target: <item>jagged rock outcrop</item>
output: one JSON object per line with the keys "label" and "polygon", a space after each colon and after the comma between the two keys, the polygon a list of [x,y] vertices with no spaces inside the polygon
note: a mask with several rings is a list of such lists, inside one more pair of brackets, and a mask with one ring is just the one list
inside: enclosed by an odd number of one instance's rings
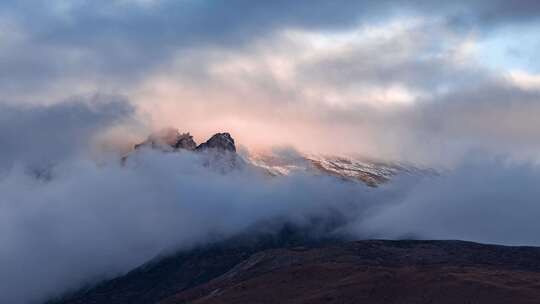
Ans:
{"label": "jagged rock outcrop", "polygon": [[151,135],[143,142],[134,146],[135,149],[147,146],[153,148],[160,148],[165,150],[172,149],[176,150],[181,149],[193,151],[204,151],[210,149],[222,151],[236,152],[235,141],[229,133],[219,133],[215,134],[207,141],[199,145],[197,145],[190,133],[179,133],[179,131],[175,129],[170,128],[162,130]]}
{"label": "jagged rock outcrop", "polygon": [[221,151],[236,152],[236,149],[234,140],[229,133],[218,133],[213,135],[209,140],[204,143],[200,144],[196,149],[198,151],[203,151],[209,149],[215,149]]}
{"label": "jagged rock outcrop", "polygon": [[[202,166],[208,167],[215,171],[225,173],[241,168],[245,165],[245,161],[236,153],[236,146],[230,133],[219,133],[215,134],[207,141],[197,146],[193,137],[188,133],[181,133],[174,129],[170,128],[162,130],[151,135],[143,142],[134,146],[134,152],[139,149],[146,147],[159,150],[165,152],[176,152],[182,150],[192,151],[201,155]],[[122,164],[125,164],[131,152],[122,157]]]}
{"label": "jagged rock outcrop", "polygon": [[[235,142],[230,133],[224,132],[215,134],[204,143],[197,145],[189,133],[180,133],[175,129],[166,129],[152,135],[144,142],[135,146],[135,149],[145,146],[167,152],[173,152],[181,150],[188,150],[200,154],[203,166],[210,167],[216,171],[225,173],[240,168],[248,166],[254,169],[273,176],[281,176],[300,171],[333,176],[345,181],[358,181],[372,187],[376,187],[387,182],[396,176],[402,174],[419,177],[424,176],[436,176],[439,174],[433,169],[416,167],[412,165],[388,162],[383,162],[371,159],[353,156],[311,155],[302,154],[294,151],[265,154],[253,154],[241,156],[237,153]],[[124,163],[128,156],[121,158]]]}
{"label": "jagged rock outcrop", "polygon": [[[226,173],[242,167],[245,163],[236,152],[234,140],[229,133],[218,133],[214,135],[207,141],[197,146],[192,136],[188,133],[179,133],[178,130],[170,128],[162,130],[151,135],[143,142],[134,146],[134,150],[146,147],[160,150],[164,152],[175,152],[181,150],[186,150],[195,152],[201,155],[202,165],[218,172]],[[128,160],[129,153],[122,158],[122,164]]]}
{"label": "jagged rock outcrop", "polygon": [[244,167],[245,163],[242,159],[236,152],[234,140],[229,133],[218,133],[214,135],[207,141],[197,146],[195,151],[204,154],[204,166],[209,167],[218,172],[225,173]]}

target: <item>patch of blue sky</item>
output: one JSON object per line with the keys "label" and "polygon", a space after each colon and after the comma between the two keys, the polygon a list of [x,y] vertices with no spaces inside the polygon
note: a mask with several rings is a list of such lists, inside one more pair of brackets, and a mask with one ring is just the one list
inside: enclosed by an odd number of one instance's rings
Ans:
{"label": "patch of blue sky", "polygon": [[540,28],[537,23],[533,25],[519,25],[507,26],[491,33],[483,39],[478,42],[478,59],[480,63],[491,68],[508,71],[519,70],[531,73],[540,73],[540,60],[537,59],[540,52]]}

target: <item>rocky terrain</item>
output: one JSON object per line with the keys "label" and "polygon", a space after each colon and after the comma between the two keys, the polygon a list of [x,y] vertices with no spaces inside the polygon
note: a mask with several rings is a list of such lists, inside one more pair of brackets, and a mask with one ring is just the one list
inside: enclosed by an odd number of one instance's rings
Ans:
{"label": "rocky terrain", "polygon": [[181,133],[177,130],[172,128],[167,128],[150,135],[146,140],[141,143],[134,145],[134,150],[140,149],[146,147],[157,149],[164,151],[176,151],[180,150],[195,151],[204,151],[208,150],[225,151],[236,153],[236,148],[234,140],[229,133],[219,133],[215,134],[207,141],[199,145],[197,145],[190,133]]}
{"label": "rocky terrain", "polygon": [[400,174],[414,175],[437,174],[434,170],[415,167],[410,165],[378,161],[360,157],[351,157],[328,155],[303,154],[298,152],[290,153],[252,153],[238,156],[234,140],[229,133],[217,133],[204,143],[197,145],[190,133],[182,133],[174,129],[165,129],[149,136],[144,142],[134,146],[134,150],[146,147],[157,149],[167,152],[171,152],[184,150],[196,152],[211,151],[226,152],[224,153],[211,153],[209,163],[224,159],[223,154],[227,155],[226,160],[228,169],[240,165],[248,164],[273,176],[286,175],[297,172],[307,172],[311,174],[327,175],[334,176],[346,181],[358,181],[370,186],[375,187]]}
{"label": "rocky terrain", "polygon": [[458,241],[417,241],[405,240],[397,241],[369,240],[353,242],[330,241],[314,243],[260,243],[255,246],[233,246],[224,244],[207,247],[169,257],[144,266],[120,278],[103,283],[94,288],[81,291],[54,304],[147,303],[174,304],[179,303],[448,303],[537,303],[540,299],[540,248],[497,246]]}

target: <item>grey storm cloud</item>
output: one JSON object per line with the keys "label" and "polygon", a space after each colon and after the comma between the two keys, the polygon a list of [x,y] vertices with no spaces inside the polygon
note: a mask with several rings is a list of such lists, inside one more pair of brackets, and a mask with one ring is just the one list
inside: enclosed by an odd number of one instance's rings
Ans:
{"label": "grey storm cloud", "polygon": [[78,98],[53,105],[47,106],[0,104],[0,142],[2,146],[0,150],[0,171],[9,169],[15,165],[30,166],[46,167],[79,154],[90,146],[92,137],[112,126],[126,121],[133,112],[132,106],[123,99],[112,99],[108,97],[106,101],[99,98]]}
{"label": "grey storm cloud", "polygon": [[116,90],[107,86],[112,81],[125,86],[143,78],[149,72],[169,64],[173,56],[183,51],[216,47],[238,49],[262,37],[269,37],[283,29],[296,28],[317,31],[337,31],[361,24],[380,23],[395,15],[421,15],[438,17],[451,23],[484,29],[490,29],[499,25],[536,21],[538,16],[538,5],[536,1],[455,1],[449,4],[432,1],[323,1],[246,1],[242,0],[224,1],[134,1],[24,1],[4,1],[0,4],[2,21],[0,28],[5,43],[0,49],[0,87],[4,92],[4,98],[17,97],[29,89],[44,89],[60,81],[67,83],[96,83],[102,89]]}
{"label": "grey storm cloud", "polygon": [[304,0],[291,2],[283,0],[273,1],[250,1],[244,0],[222,1],[173,1],[169,0],[153,1],[75,1],[71,2],[59,1],[3,1],[1,5],[5,16],[10,16],[21,22],[37,41],[64,44],[105,46],[100,43],[110,43],[118,39],[132,46],[159,49],[197,44],[235,44],[243,40],[288,27],[296,27],[317,30],[330,30],[353,26],[360,22],[378,22],[403,10],[411,15],[418,14],[433,13],[444,18],[455,16],[469,17],[483,27],[483,22],[499,23],[536,20],[538,16],[540,5],[535,1],[524,0],[511,2],[501,0],[493,1],[454,1],[448,4],[432,1],[362,1],[342,0],[332,1],[318,0],[312,1]]}
{"label": "grey storm cloud", "polygon": [[[481,35],[505,26],[537,23],[540,5],[535,1],[454,1],[444,4],[439,1],[246,1],[104,1],[51,1],[9,0],[0,2],[0,226],[0,303],[31,304],[90,283],[126,272],[160,254],[204,244],[254,230],[259,223],[276,220],[307,226],[312,218],[338,214],[344,222],[334,233],[352,234],[355,238],[378,237],[456,238],[507,244],[540,244],[537,201],[538,165],[520,160],[538,161],[539,90],[520,88],[517,84],[471,62],[456,63],[453,53],[443,51],[446,31],[479,31]],[[191,100],[171,94],[180,111],[170,111],[174,122],[188,126],[220,124],[227,114],[244,122],[229,132],[251,129],[253,121],[285,126],[287,132],[255,132],[279,139],[299,131],[294,128],[305,122],[309,131],[294,139],[300,146],[326,139],[331,153],[343,142],[356,151],[373,148],[374,156],[433,161],[437,164],[458,163],[440,177],[427,179],[399,178],[377,189],[320,176],[296,175],[273,179],[247,168],[224,175],[202,165],[207,161],[201,155],[140,150],[122,166],[119,155],[101,155],[98,162],[90,154],[95,137],[136,118],[139,104],[124,98],[75,98],[47,105],[53,99],[46,90],[57,90],[65,97],[82,91],[129,91],[155,70],[163,69],[175,86],[196,96]],[[360,24],[378,25],[396,16],[429,16],[427,23],[371,44],[354,44],[344,52],[301,60],[294,56],[289,73],[287,59],[307,50],[279,35],[289,29],[325,34],[356,28]],[[355,102],[358,95],[344,96],[345,105],[326,104],[302,89],[341,93],[362,84],[385,88],[397,84],[421,92],[415,104],[384,109]],[[35,91],[39,105],[17,102]],[[280,70],[267,63],[268,55],[286,66]],[[36,178],[35,169],[47,171],[47,179]],[[157,108],[166,102],[156,97],[153,105]]]}
{"label": "grey storm cloud", "polygon": [[[3,46],[0,50],[0,56],[7,59],[1,62],[0,85],[6,94],[10,92],[15,96],[29,86],[37,88],[44,87],[55,81],[66,80],[83,82],[88,80],[107,79],[126,84],[144,77],[146,73],[169,63],[171,56],[183,50],[196,48],[221,47],[237,48],[257,37],[273,33],[277,29],[289,26],[324,28],[339,28],[354,22],[360,9],[341,10],[344,1],[330,2],[324,1],[300,3],[291,7],[288,1],[259,2],[245,1],[189,1],[157,1],[148,5],[142,5],[135,1],[76,1],[72,2],[58,1],[5,1],[0,4],[2,15],[7,21],[3,26],[6,32],[13,31],[13,27],[24,37],[12,45]],[[359,2],[352,5],[356,8],[362,7]]]}

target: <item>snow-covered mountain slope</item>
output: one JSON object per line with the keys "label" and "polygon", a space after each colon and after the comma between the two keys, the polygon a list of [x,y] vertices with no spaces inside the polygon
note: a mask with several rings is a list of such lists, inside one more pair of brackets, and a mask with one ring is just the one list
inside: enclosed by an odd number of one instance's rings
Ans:
{"label": "snow-covered mountain slope", "polygon": [[[416,175],[437,174],[434,170],[420,168],[415,166],[391,162],[377,161],[368,158],[330,155],[303,154],[294,150],[283,150],[276,152],[249,152],[237,154],[234,138],[228,133],[217,133],[204,143],[197,145],[189,133],[181,133],[174,129],[166,129],[151,135],[143,142],[134,146],[132,153],[142,148],[156,149],[166,152],[176,152],[185,151],[198,154],[205,157],[205,166],[220,168],[220,172],[227,172],[248,165],[261,170],[272,176],[282,176],[297,172],[304,172],[312,174],[336,176],[345,180],[362,182],[370,186],[375,187],[390,180],[391,178],[401,174]],[[124,163],[129,154],[123,158]]]}
{"label": "snow-covered mountain slope", "polygon": [[299,171],[304,171],[319,174],[327,174],[347,180],[362,182],[370,186],[377,186],[390,180],[391,178],[401,174],[416,175],[436,174],[435,170],[420,168],[415,166],[390,162],[375,161],[360,157],[351,157],[331,155],[300,154],[292,153],[278,154],[268,153],[259,153],[255,154],[251,154],[246,157],[251,164],[261,168],[276,176],[288,174]]}

